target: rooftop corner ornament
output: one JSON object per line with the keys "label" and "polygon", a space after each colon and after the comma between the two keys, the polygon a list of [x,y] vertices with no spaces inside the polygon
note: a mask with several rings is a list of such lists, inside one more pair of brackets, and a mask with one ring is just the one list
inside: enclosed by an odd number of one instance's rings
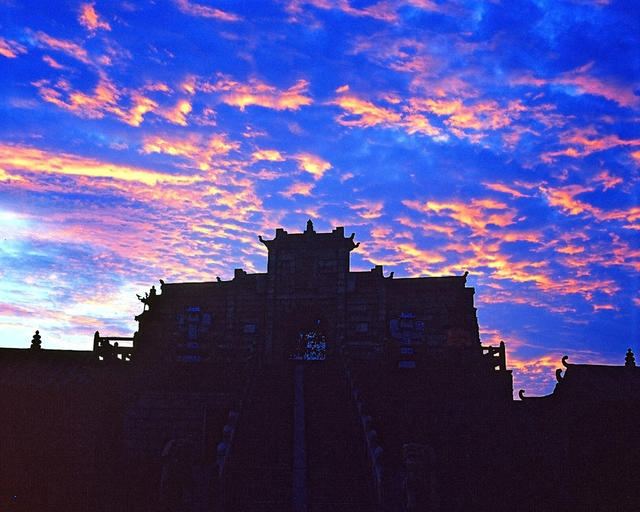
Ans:
{"label": "rooftop corner ornament", "polygon": [[636,365],[634,353],[632,352],[631,348],[628,348],[628,350],[625,356],[625,367],[635,367]]}
{"label": "rooftop corner ornament", "polygon": [[30,348],[34,350],[38,350],[41,349],[41,344],[42,342],[41,337],[38,330],[36,330],[34,335],[32,339]]}

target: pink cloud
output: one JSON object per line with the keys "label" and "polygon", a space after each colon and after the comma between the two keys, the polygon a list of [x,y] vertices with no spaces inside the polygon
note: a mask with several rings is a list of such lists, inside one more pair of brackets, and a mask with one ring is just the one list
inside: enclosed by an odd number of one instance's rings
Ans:
{"label": "pink cloud", "polygon": [[43,56],[41,59],[51,67],[55,69],[65,69],[65,66],[64,66],[59,63],[54,59],[51,57],[47,55]]}
{"label": "pink cloud", "polygon": [[240,21],[243,19],[235,14],[226,12],[219,9],[207,6],[186,0],[174,0],[179,10],[184,13],[193,16],[215,19],[222,21],[233,22]]}
{"label": "pink cloud", "polygon": [[248,83],[239,83],[224,75],[220,75],[215,83],[204,83],[201,88],[205,92],[218,92],[223,103],[238,107],[243,111],[247,106],[255,105],[278,110],[297,110],[302,106],[311,105],[312,99],[305,95],[309,87],[309,82],[301,79],[288,89],[282,90],[254,79],[250,79]]}
{"label": "pink cloud", "polygon": [[362,200],[354,204],[350,205],[350,209],[357,211],[359,216],[363,219],[370,220],[380,218],[382,215],[382,211],[384,207],[384,203],[385,202],[381,201]]}
{"label": "pink cloud", "polygon": [[94,7],[95,3],[86,3],[81,5],[80,9],[79,22],[80,24],[90,31],[94,32],[99,29],[110,31],[111,27],[109,23],[100,18]]}
{"label": "pink cloud", "polygon": [[500,202],[489,199],[475,199],[467,203],[444,203],[433,201],[428,201],[424,203],[417,201],[407,200],[403,200],[402,203],[409,208],[429,214],[442,215],[449,217],[457,221],[461,224],[470,227],[473,232],[472,236],[485,233],[489,225],[501,227],[509,226],[515,222],[516,212],[513,208],[509,208],[505,203]]}
{"label": "pink cloud", "polygon": [[167,110],[163,112],[163,117],[164,117],[171,122],[183,126],[187,125],[186,117],[192,110],[192,106],[190,102],[186,100],[180,100],[175,106],[174,108]]}
{"label": "pink cloud", "polygon": [[298,164],[301,169],[313,175],[314,179],[319,180],[325,172],[332,168],[332,165],[328,162],[314,155],[306,153],[300,153],[292,157],[299,162]]}
{"label": "pink cloud", "polygon": [[44,47],[64,53],[69,56],[73,57],[86,64],[91,64],[87,51],[83,47],[78,44],[73,42],[52,37],[41,31],[39,31],[34,34],[34,38]]}
{"label": "pink cloud", "polygon": [[640,98],[633,93],[634,87],[630,84],[620,84],[611,79],[604,80],[588,73],[593,68],[594,62],[592,61],[580,67],[567,72],[563,73],[556,77],[547,79],[534,77],[531,72],[520,72],[512,77],[510,81],[511,85],[528,85],[536,87],[541,87],[552,84],[562,85],[575,87],[582,94],[586,94],[600,96],[615,102],[624,107],[636,107],[640,102]]}
{"label": "pink cloud", "polygon": [[26,54],[27,50],[24,46],[15,41],[10,40],[0,37],[0,55],[1,55],[7,58],[16,58],[20,54]]}
{"label": "pink cloud", "polygon": [[285,197],[290,198],[294,196],[294,195],[311,196],[315,185],[314,183],[302,182],[294,182],[288,187],[284,190],[278,193]]}
{"label": "pink cloud", "polygon": [[559,206],[563,211],[572,215],[576,215],[585,212],[596,213],[597,209],[591,205],[576,198],[577,196],[586,192],[590,192],[594,190],[592,187],[586,187],[576,184],[557,188],[544,186],[540,186],[540,190],[545,196],[551,206]]}
{"label": "pink cloud", "polygon": [[607,134],[603,135],[599,134],[595,128],[591,127],[585,128],[575,128],[559,135],[559,144],[569,146],[563,149],[546,152],[541,155],[541,159],[545,162],[550,163],[558,156],[565,156],[575,158],[581,158],[595,152],[602,151],[616,147],[633,146],[640,146],[640,139],[621,139],[617,134]]}
{"label": "pink cloud", "polygon": [[400,122],[402,115],[387,108],[379,107],[368,101],[359,98],[351,94],[342,94],[335,100],[332,103],[340,107],[348,113],[338,116],[338,122],[344,125],[349,126],[369,127],[381,124],[395,124]]}
{"label": "pink cloud", "polygon": [[240,143],[228,141],[226,135],[222,134],[215,134],[207,138],[199,134],[193,134],[186,138],[158,136],[158,135],[144,137],[144,143],[142,149],[143,153],[161,153],[169,155],[182,157],[193,164],[193,166],[201,170],[209,170],[217,157],[225,155],[231,151],[238,149]]}
{"label": "pink cloud", "polygon": [[278,150],[270,150],[266,149],[264,150],[258,150],[252,153],[252,158],[255,160],[261,160],[281,162],[286,160],[285,159]]}
{"label": "pink cloud", "polygon": [[159,183],[178,184],[189,184],[195,182],[199,177],[166,174],[146,169],[119,165],[90,158],[64,153],[55,153],[38,149],[32,147],[7,144],[0,144],[0,168],[11,171],[83,176],[93,178],[103,178],[142,183],[146,185],[155,185]]}
{"label": "pink cloud", "polygon": [[608,170],[604,170],[597,175],[593,178],[592,182],[597,183],[602,185],[604,191],[614,188],[619,185],[623,183],[623,179],[618,176],[613,176]]}
{"label": "pink cloud", "polygon": [[515,198],[529,197],[530,196],[512,187],[499,183],[485,183],[484,185],[491,190],[508,194]]}

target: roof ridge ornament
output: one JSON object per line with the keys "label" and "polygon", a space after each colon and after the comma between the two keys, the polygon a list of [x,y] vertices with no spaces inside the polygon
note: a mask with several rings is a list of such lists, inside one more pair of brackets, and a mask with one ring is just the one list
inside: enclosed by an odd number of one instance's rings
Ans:
{"label": "roof ridge ornament", "polygon": [[636,367],[635,357],[633,351],[629,347],[628,350],[625,356],[625,367]]}
{"label": "roof ridge ornament", "polygon": [[38,350],[41,349],[41,342],[42,344],[40,333],[39,335],[39,330],[36,330],[34,335],[32,339],[30,348],[34,350]]}
{"label": "roof ridge ornament", "polygon": [[315,233],[313,223],[311,219],[310,218],[307,222],[305,233]]}

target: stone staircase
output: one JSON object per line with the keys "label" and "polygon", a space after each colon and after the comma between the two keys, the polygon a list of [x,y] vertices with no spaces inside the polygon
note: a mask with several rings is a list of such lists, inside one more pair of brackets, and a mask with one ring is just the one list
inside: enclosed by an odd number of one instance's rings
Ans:
{"label": "stone staircase", "polygon": [[293,417],[293,380],[292,367],[287,365],[268,366],[258,371],[240,418],[225,474],[223,503],[225,512],[273,512],[290,511],[292,506]]}
{"label": "stone staircase", "polygon": [[369,472],[365,452],[365,444],[359,423],[347,392],[346,378],[343,367],[336,361],[313,361],[306,365],[304,378],[307,443],[307,478],[308,512],[357,511],[372,512],[378,509],[373,497],[372,476]]}

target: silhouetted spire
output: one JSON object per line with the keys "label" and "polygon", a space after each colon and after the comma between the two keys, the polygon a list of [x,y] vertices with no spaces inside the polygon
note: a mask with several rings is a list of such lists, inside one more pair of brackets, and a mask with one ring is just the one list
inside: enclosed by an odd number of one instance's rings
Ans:
{"label": "silhouetted spire", "polygon": [[308,232],[310,233],[314,232],[313,222],[312,222],[310,218],[307,222],[306,231],[304,232]]}
{"label": "silhouetted spire", "polygon": [[36,330],[32,340],[31,343],[31,349],[37,350],[41,349],[41,345],[42,341],[41,342],[41,337],[38,330]]}
{"label": "silhouetted spire", "polygon": [[629,348],[625,356],[625,366],[628,367],[635,367],[636,365],[634,353],[632,352],[631,348]]}

